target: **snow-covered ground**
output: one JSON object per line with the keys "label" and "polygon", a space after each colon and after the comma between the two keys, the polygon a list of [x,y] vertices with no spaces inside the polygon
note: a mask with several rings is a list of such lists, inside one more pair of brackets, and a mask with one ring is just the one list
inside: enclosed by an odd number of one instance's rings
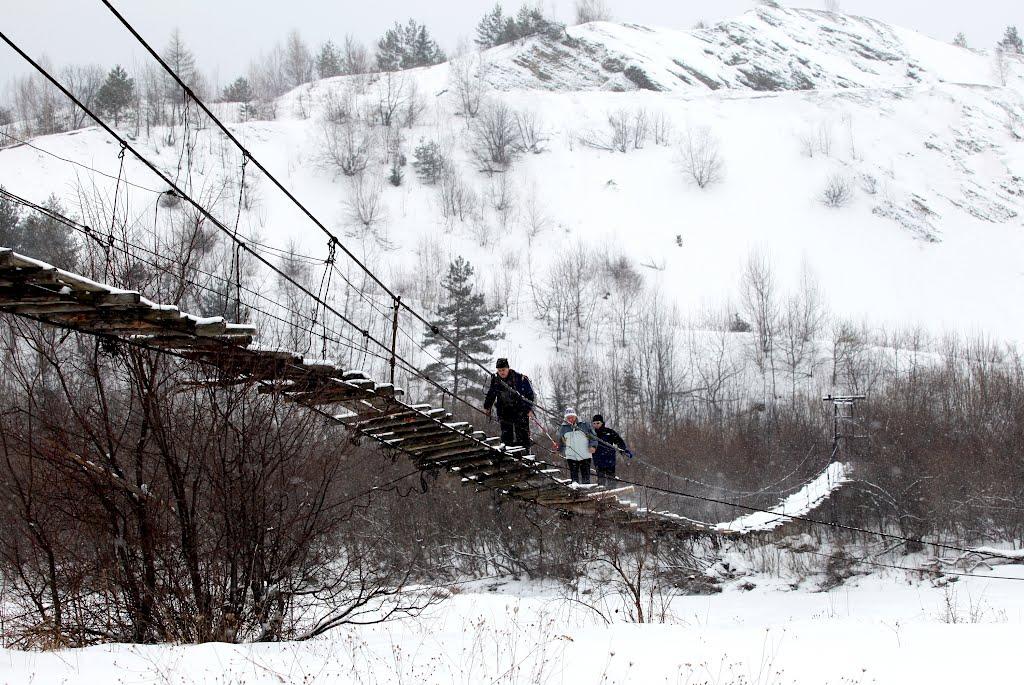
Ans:
{"label": "snow-covered ground", "polygon": [[340,630],[316,641],[289,644],[169,646],[116,645],[45,653],[0,651],[0,682],[11,685],[38,683],[119,683],[144,684],[229,683],[251,685],[327,683],[650,683],[736,685],[954,684],[1017,681],[1019,666],[1015,661],[1024,618],[1024,566],[1003,566],[998,575],[1020,577],[1020,581],[968,578],[939,587],[895,572],[859,577],[827,592],[791,588],[784,582],[754,575],[733,582],[721,595],[675,597],[670,622],[650,624],[606,623],[593,612],[568,599],[553,585],[497,580],[470,583],[416,620]]}

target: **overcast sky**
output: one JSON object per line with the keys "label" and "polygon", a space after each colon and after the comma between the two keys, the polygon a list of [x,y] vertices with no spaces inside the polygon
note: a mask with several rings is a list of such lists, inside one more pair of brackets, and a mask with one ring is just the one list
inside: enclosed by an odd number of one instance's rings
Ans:
{"label": "overcast sky", "polygon": [[[179,27],[186,42],[196,54],[203,71],[223,84],[242,73],[251,57],[274,46],[291,29],[298,29],[312,47],[331,37],[337,43],[348,32],[371,44],[392,22],[413,17],[425,24],[445,49],[450,51],[463,39],[471,39],[479,17],[494,4],[494,0],[272,0],[114,0],[125,15],[147,39],[162,49],[173,27]],[[0,28],[34,57],[45,55],[56,65],[93,62],[108,67],[115,63],[130,65],[143,56],[100,0],[2,0]],[[1024,24],[1024,3],[1019,0],[976,0],[969,2],[942,0],[840,0],[841,11],[864,15],[917,30],[944,40],[951,40],[958,31],[964,31],[971,46],[988,47],[998,40],[1007,24]],[[755,4],[750,0],[606,0],[615,20],[686,29],[701,19],[710,23],[741,14]],[[0,86],[12,75],[26,73],[26,67],[6,45],[0,44]],[[571,20],[574,0],[547,0],[543,5],[563,22]],[[825,0],[807,0],[801,6],[822,7]],[[504,2],[505,10],[518,8],[520,2]]]}

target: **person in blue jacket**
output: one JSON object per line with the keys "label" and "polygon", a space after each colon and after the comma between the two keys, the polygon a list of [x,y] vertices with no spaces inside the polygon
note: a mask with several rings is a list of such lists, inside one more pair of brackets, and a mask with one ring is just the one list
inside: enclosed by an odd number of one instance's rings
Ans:
{"label": "person in blue jacket", "polygon": [[602,415],[595,414],[591,423],[598,439],[597,447],[593,457],[594,465],[598,484],[607,487],[614,486],[615,482],[616,461],[618,452],[622,452],[627,458],[632,459],[633,455],[620,435],[613,429],[606,426]]}

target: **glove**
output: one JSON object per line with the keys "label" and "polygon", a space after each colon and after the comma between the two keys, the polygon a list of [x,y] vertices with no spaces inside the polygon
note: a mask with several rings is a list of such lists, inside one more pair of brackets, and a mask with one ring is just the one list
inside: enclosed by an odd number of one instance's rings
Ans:
{"label": "glove", "polygon": [[628,449],[624,450],[624,453],[629,460],[633,459],[634,455],[632,451]]}

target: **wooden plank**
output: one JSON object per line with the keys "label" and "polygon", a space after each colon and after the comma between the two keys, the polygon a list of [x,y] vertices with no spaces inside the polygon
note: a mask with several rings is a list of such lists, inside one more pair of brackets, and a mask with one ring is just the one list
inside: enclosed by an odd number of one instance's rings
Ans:
{"label": "wooden plank", "polygon": [[476,482],[480,485],[491,488],[505,487],[514,483],[525,481],[530,476],[536,473],[536,469],[530,468],[518,467],[511,469],[491,474],[478,478]]}
{"label": "wooden plank", "polygon": [[[413,451],[416,457],[422,459],[431,458],[455,447],[475,447],[483,451],[490,448],[485,444],[474,440],[468,436],[464,435],[450,441],[442,442],[437,443],[428,447],[418,448]],[[495,450],[490,450],[499,456],[501,453]]]}
{"label": "wooden plank", "polygon": [[94,311],[93,306],[69,302],[52,301],[54,302],[38,302],[0,303],[0,309],[11,313],[46,317],[55,314],[84,313]]}
{"label": "wooden plank", "polygon": [[481,447],[479,443],[468,443],[441,451],[422,458],[421,461],[432,463],[454,464],[460,459],[468,455],[479,455],[481,459],[485,459],[489,461],[494,461],[501,458],[501,454],[485,447]]}
{"label": "wooden plank", "polygon": [[409,409],[402,409],[402,410],[377,416],[371,419],[361,420],[357,420],[352,423],[352,427],[357,430],[364,431],[369,431],[378,428],[388,428],[394,425],[401,425],[405,423],[417,421],[427,422],[432,420],[428,417],[419,412]]}
{"label": "wooden plank", "polygon": [[418,449],[435,445],[446,439],[447,435],[458,436],[460,442],[464,440],[468,444],[474,444],[468,437],[454,430],[439,427],[437,430],[429,430],[409,435],[406,434],[393,436],[385,439],[397,439],[401,440],[401,446],[404,451],[410,451],[414,452]]}
{"label": "wooden plank", "polygon": [[402,449],[417,458],[421,459],[440,451],[460,445],[471,445],[480,443],[475,443],[466,436],[452,433],[450,439],[438,439],[437,441],[426,446],[412,447],[408,445],[403,445]]}
{"label": "wooden plank", "polygon": [[374,438],[386,440],[395,444],[401,443],[403,448],[412,449],[422,446],[428,446],[453,434],[453,432],[436,425],[432,426],[423,426],[416,430],[376,430],[364,433]]}
{"label": "wooden plank", "polygon": [[336,385],[325,389],[305,392],[293,392],[284,391],[286,396],[291,400],[295,402],[312,406],[317,406],[327,404],[336,404],[348,401],[360,399],[366,397],[366,391],[341,385]]}

